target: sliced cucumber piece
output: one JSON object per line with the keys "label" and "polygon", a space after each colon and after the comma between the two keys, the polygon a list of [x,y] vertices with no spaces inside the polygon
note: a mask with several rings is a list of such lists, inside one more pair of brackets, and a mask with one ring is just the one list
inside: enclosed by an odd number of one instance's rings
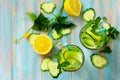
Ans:
{"label": "sliced cucumber piece", "polygon": [[77,60],[82,64],[84,60],[84,56],[82,50],[81,52],[73,51],[68,50],[68,51],[65,52],[64,55],[63,55],[66,60],[68,59],[66,58],[72,57],[76,59]]}
{"label": "sliced cucumber piece", "polygon": [[69,57],[65,60],[68,61],[70,64],[68,66],[64,67],[64,70],[69,71],[74,71],[79,69],[81,65],[81,63],[76,59],[72,57]]}
{"label": "sliced cucumber piece", "polygon": [[56,6],[53,2],[43,2],[40,7],[43,11],[49,14],[53,12]]}
{"label": "sliced cucumber piece", "polygon": [[84,62],[84,55],[81,49],[78,47],[74,45],[66,45],[64,48],[59,51],[59,53],[61,56],[60,60],[60,64],[62,64],[62,63],[67,61],[67,62],[71,63],[67,66],[62,68],[65,70],[70,71],[74,71],[80,68]]}
{"label": "sliced cucumber piece", "polygon": [[60,31],[62,35],[66,35],[71,33],[71,28],[62,28],[64,29],[60,29],[62,30]]}
{"label": "sliced cucumber piece", "polygon": [[48,68],[50,73],[52,76],[52,77],[57,78],[60,73],[60,70],[56,67],[58,67],[58,62],[53,62],[55,61],[50,60],[48,64]]}
{"label": "sliced cucumber piece", "polygon": [[29,42],[32,46],[35,39],[38,35],[39,34],[31,34],[28,39]]}
{"label": "sliced cucumber piece", "polygon": [[88,8],[90,9],[87,9],[84,11],[82,17],[83,15],[83,20],[88,21],[93,20],[94,19],[96,14],[95,15],[95,10],[92,8]]}
{"label": "sliced cucumber piece", "polygon": [[90,49],[96,49],[97,47],[95,43],[95,41],[90,35],[85,32],[82,33],[81,31],[80,36],[80,40],[83,46]]}
{"label": "sliced cucumber piece", "polygon": [[54,40],[59,39],[62,37],[62,34],[57,32],[54,27],[52,30],[52,35],[53,39],[56,39]]}
{"label": "sliced cucumber piece", "polygon": [[60,57],[58,61],[61,65],[64,61],[65,63],[65,60],[63,56],[63,53],[67,50],[69,49],[66,48],[62,48],[61,51],[60,49],[58,53]]}
{"label": "sliced cucumber piece", "polygon": [[104,57],[98,54],[93,54],[89,57],[91,57],[91,61],[93,65],[97,68],[102,68],[106,66],[108,64],[108,60]]}
{"label": "sliced cucumber piece", "polygon": [[48,64],[51,59],[49,58],[44,58],[41,63],[40,68],[42,71],[47,71],[48,69]]}
{"label": "sliced cucumber piece", "polygon": [[[97,34],[97,35],[92,32],[88,30],[84,30],[83,32],[84,27],[85,28],[84,26],[80,32],[79,37],[81,42],[83,46],[89,49],[98,49],[105,44],[103,44],[104,40],[103,42],[103,37],[101,35],[106,33],[104,32],[105,33],[101,33]],[[87,29],[87,28],[86,27],[86,29]],[[98,37],[98,35],[99,35],[99,36]]]}
{"label": "sliced cucumber piece", "polygon": [[65,51],[71,50],[70,51],[82,52],[82,51],[78,46],[74,45],[69,44],[71,45],[66,45],[66,46],[59,50],[58,55],[59,53],[60,59],[58,61],[61,65],[65,60],[63,55]]}
{"label": "sliced cucumber piece", "polygon": [[82,40],[81,40],[83,45],[88,48],[92,49],[96,48],[96,46],[94,40],[93,40],[89,38],[82,38]]}

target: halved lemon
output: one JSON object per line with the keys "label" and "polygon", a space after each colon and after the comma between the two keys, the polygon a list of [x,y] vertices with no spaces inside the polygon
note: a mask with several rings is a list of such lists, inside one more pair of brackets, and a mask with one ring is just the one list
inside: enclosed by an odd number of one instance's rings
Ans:
{"label": "halved lemon", "polygon": [[48,35],[44,34],[41,34],[37,36],[33,42],[33,48],[35,51],[36,52],[39,54],[43,55],[49,53],[52,48],[52,41],[50,37]]}
{"label": "halved lemon", "polygon": [[80,0],[65,0],[64,5],[64,9],[69,15],[74,16],[79,16],[80,12],[81,12],[81,8],[82,6]]}

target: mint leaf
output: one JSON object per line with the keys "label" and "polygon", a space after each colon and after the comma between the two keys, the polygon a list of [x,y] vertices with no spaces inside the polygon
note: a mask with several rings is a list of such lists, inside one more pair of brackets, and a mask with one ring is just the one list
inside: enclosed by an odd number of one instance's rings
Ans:
{"label": "mint leaf", "polygon": [[48,23],[50,22],[48,18],[46,18],[41,12],[38,17],[34,20],[34,25],[33,23],[32,29],[38,31],[43,31],[41,30],[46,31],[47,31],[50,24]]}
{"label": "mint leaf", "polygon": [[68,66],[70,63],[66,61],[64,62],[63,63],[58,65],[58,69],[61,69]]}
{"label": "mint leaf", "polygon": [[105,17],[101,18],[105,21],[107,21],[107,18]]}
{"label": "mint leaf", "polygon": [[48,30],[48,26],[45,25],[40,23],[34,23],[32,27],[33,30],[39,31],[44,30],[42,31],[47,31]]}
{"label": "mint leaf", "polygon": [[34,21],[37,17],[36,16],[35,14],[31,12],[28,12],[26,13],[30,19]]}
{"label": "mint leaf", "polygon": [[37,23],[39,23],[44,25],[48,25],[49,21],[50,20],[46,17],[45,17],[41,12],[37,18],[36,18],[34,22]]}
{"label": "mint leaf", "polygon": [[82,31],[86,31],[88,28],[94,24],[94,20],[91,20],[87,22],[84,27]]}
{"label": "mint leaf", "polygon": [[97,17],[94,22],[94,25],[91,27],[93,28],[92,30],[93,34],[98,27],[101,20],[101,17]]}
{"label": "mint leaf", "polygon": [[60,23],[66,23],[66,21],[68,17],[69,16],[58,16],[57,22],[58,21]]}
{"label": "mint leaf", "polygon": [[108,37],[109,37],[113,39],[116,39],[119,34],[119,32],[117,31],[115,27],[112,27],[108,29],[108,34],[109,32]]}
{"label": "mint leaf", "polygon": [[112,51],[110,47],[109,46],[105,46],[100,52],[109,53],[113,52]]}
{"label": "mint leaf", "polygon": [[61,33],[62,28],[63,29],[75,27],[76,25],[72,23],[55,23],[54,25],[53,23],[52,29],[55,28],[55,30],[58,32],[56,33]]}
{"label": "mint leaf", "polygon": [[60,62],[61,58],[59,54],[53,54],[53,56],[58,60],[56,61]]}

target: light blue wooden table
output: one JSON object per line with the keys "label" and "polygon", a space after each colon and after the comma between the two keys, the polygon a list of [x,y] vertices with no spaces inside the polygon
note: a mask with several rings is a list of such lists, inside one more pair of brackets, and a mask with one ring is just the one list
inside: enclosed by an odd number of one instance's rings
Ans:
{"label": "light blue wooden table", "polygon": [[[83,26],[85,24],[81,18],[81,16],[77,17],[70,17],[70,20],[74,22],[77,26],[70,35],[64,37],[60,40],[63,44],[65,43],[78,45],[83,51],[85,55],[85,62],[84,64],[78,71],[74,72],[66,72],[61,74],[58,79],[53,79],[49,74],[48,72],[43,73],[39,68],[40,63],[42,59],[42,56],[36,54],[33,50],[29,43],[28,44],[27,40],[23,40],[18,44],[17,45],[13,43],[13,38],[18,38],[32,25],[32,21],[27,17],[25,13],[29,11],[34,12],[38,15],[40,11],[40,3],[44,1],[51,1],[49,0],[0,0],[0,35],[1,33],[0,40],[0,80],[120,80],[120,34],[117,40],[110,42],[112,43],[111,47],[113,48],[113,52],[110,54],[104,55],[108,58],[109,62],[108,66],[107,66],[103,69],[98,69],[94,67],[93,66],[90,61],[90,55],[94,52],[83,47],[79,40],[79,34],[80,30]],[[81,0],[81,1],[83,5],[83,9],[81,10],[85,10],[86,8],[93,7],[96,11],[98,17],[98,15],[107,17],[109,22],[113,25],[120,31],[120,0]],[[59,5],[60,1],[61,0],[51,0],[54,2]],[[63,13],[64,16],[67,13]]]}

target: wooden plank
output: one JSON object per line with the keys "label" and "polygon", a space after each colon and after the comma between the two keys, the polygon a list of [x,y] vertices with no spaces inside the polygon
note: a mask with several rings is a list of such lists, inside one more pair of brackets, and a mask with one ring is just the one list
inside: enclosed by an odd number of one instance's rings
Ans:
{"label": "wooden plank", "polygon": [[[16,80],[41,80],[39,79],[43,80],[41,76],[42,75],[41,72],[39,68],[40,62],[41,61],[40,56],[36,54],[33,50],[31,46],[27,41],[28,40],[23,40],[18,44],[14,44],[14,57],[13,74],[13,79]],[[13,12],[12,10],[13,15],[12,13],[13,20],[14,36],[16,38],[18,38],[23,35],[24,31],[25,31],[33,24],[31,20],[26,16],[26,12],[35,12],[36,14],[40,11],[39,8],[40,1],[36,0],[12,0],[12,4]]]}
{"label": "wooden plank", "polygon": [[12,36],[11,31],[12,33],[11,18],[11,4],[8,4],[12,2],[9,0],[0,0],[0,32],[1,36],[0,41],[0,80],[12,80],[12,42],[11,44],[12,40]]}

